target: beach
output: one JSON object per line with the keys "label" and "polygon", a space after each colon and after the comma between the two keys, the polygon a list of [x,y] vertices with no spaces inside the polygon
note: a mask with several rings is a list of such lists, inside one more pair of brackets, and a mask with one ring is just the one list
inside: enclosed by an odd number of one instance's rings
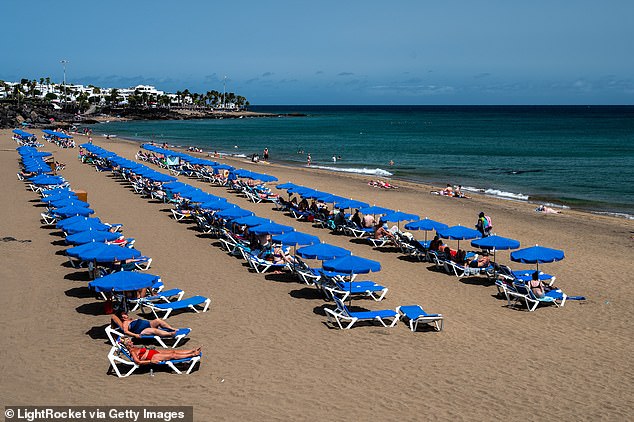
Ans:
{"label": "beach", "polygon": [[[445,316],[445,330],[412,333],[403,321],[393,328],[366,325],[343,331],[328,326],[323,308],[335,306],[322,300],[314,288],[280,277],[249,272],[244,262],[228,255],[219,246],[218,240],[198,232],[194,224],[174,222],[167,205],[139,197],[128,185],[77,160],[78,149],[65,150],[47,142],[42,149],[67,165],[61,173],[75,189],[86,190],[91,206],[103,221],[123,224],[126,237],[136,238],[136,248],[153,258],[151,273],[160,275],[167,288],[180,287],[188,296],[199,294],[213,299],[209,313],[182,313],[168,319],[172,325],[193,328],[187,347],[204,346],[201,368],[190,375],[142,372],[123,379],[107,374],[109,345],[103,330],[110,320],[102,305],[87,288],[87,272],[67,267],[61,232],[40,227],[40,213],[44,211],[38,196],[16,178],[19,157],[8,129],[0,131],[0,178],[5,202],[0,209],[3,293],[0,311],[6,328],[1,362],[4,381],[0,392],[6,405],[193,405],[195,420],[387,420],[508,420],[630,420],[634,403],[632,321],[634,304],[631,292],[634,221],[568,210],[554,216],[534,212],[534,205],[476,195],[469,200],[429,195],[430,187],[401,181],[398,191],[371,188],[366,177],[224,157],[223,162],[343,196],[428,217],[452,225],[473,226],[480,210],[492,216],[495,233],[519,240],[524,248],[535,244],[565,250],[565,260],[544,265],[544,270],[557,276],[556,285],[570,295],[586,295],[587,301],[570,301],[562,308],[540,307],[534,312],[508,308],[492,283],[458,278],[430,270],[432,264],[407,260],[400,252],[376,250],[345,236],[337,236],[274,210],[271,204],[254,204],[224,189],[180,176],[180,180],[219,196],[277,222],[320,237],[322,241],[350,249],[353,254],[382,262],[382,271],[362,277],[390,287],[385,301],[356,300],[354,304],[371,310],[416,304]],[[94,139],[95,144],[132,160],[140,145],[120,139]],[[510,262],[508,251],[498,251],[497,261],[517,269],[533,267]],[[79,145],[88,139],[79,135],[74,137]],[[420,240],[425,234],[413,232]]]}

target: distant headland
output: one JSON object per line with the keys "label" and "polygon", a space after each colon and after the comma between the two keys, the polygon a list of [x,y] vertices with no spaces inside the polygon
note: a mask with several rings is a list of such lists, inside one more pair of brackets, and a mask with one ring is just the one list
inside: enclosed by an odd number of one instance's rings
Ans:
{"label": "distant headland", "polygon": [[187,89],[173,93],[167,93],[149,85],[139,85],[129,88],[102,88],[91,85],[86,86],[78,84],[59,84],[51,83],[49,78],[42,78],[33,80],[23,79],[19,82],[0,81],[0,128],[9,128],[21,125],[38,128],[61,127],[79,124],[92,124],[106,121],[127,120],[167,120],[214,119],[256,117],[278,117],[278,114],[252,112],[248,110],[250,103],[245,97],[231,92],[208,91],[204,94],[191,92]]}

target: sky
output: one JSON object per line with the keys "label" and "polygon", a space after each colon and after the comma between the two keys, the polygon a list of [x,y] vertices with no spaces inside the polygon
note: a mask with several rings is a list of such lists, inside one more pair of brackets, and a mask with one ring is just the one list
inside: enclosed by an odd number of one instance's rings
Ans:
{"label": "sky", "polygon": [[246,97],[252,105],[345,104],[634,104],[634,0],[490,0],[486,1],[466,0],[349,0],[187,1],[144,0],[95,2],[88,1],[4,0],[0,30],[0,79],[10,81],[47,77],[56,82],[63,81],[62,59],[69,61],[66,68],[67,82],[110,87],[127,87],[146,83],[169,92],[222,90],[226,75],[226,90]]}

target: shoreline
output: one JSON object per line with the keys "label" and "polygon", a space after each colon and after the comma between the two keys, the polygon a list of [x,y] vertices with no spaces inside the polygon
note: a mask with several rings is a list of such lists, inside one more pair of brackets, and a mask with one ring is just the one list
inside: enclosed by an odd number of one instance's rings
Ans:
{"label": "shoreline", "polygon": [[[500,191],[505,195],[496,195],[487,193],[484,189],[463,186],[463,190],[471,197],[467,198],[443,197],[445,199],[459,201],[469,200],[478,197],[499,201],[505,201],[533,206],[538,206],[542,205],[554,208],[565,213],[574,212],[629,221],[634,219],[634,215],[626,212],[604,209],[597,209],[577,207],[557,202],[550,202],[547,198],[541,199],[526,195],[527,199],[518,198],[519,193]],[[431,191],[443,190],[444,186],[437,186],[425,180],[392,175],[385,176],[367,173],[360,173],[342,170],[342,171],[335,170],[321,164],[309,167],[298,162],[278,160],[268,161],[260,160],[260,163],[275,166],[302,169],[309,171],[319,171],[338,176],[350,177],[359,180],[363,179],[367,182],[367,178],[376,179],[385,179],[398,182],[399,189],[406,186],[412,189],[426,191],[429,195]],[[215,159],[213,151],[207,151],[202,146],[196,145],[190,146],[202,149],[203,153],[186,150],[189,146],[169,144],[169,148],[192,155],[201,154],[210,158]],[[256,164],[251,162],[247,154],[234,154],[229,152],[217,151],[224,158],[238,162]],[[116,135],[112,140],[119,140],[138,145],[151,142],[158,144],[161,142],[123,137]],[[487,188],[486,190],[496,190],[493,188]],[[376,170],[386,170],[377,168]]]}

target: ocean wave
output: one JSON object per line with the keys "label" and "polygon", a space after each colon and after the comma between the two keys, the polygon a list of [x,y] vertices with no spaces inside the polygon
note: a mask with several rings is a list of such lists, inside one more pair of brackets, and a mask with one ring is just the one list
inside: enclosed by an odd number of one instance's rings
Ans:
{"label": "ocean wave", "polygon": [[515,200],[528,201],[529,196],[521,193],[517,193],[502,191],[503,190],[489,188],[485,189],[478,188],[466,186],[461,189],[465,191],[475,192],[506,199],[511,199]]}
{"label": "ocean wave", "polygon": [[363,168],[344,168],[325,166],[311,165],[311,168],[314,168],[326,170],[338,172],[350,173],[371,175],[387,177],[392,176],[393,174],[385,170],[378,168],[373,169]]}

